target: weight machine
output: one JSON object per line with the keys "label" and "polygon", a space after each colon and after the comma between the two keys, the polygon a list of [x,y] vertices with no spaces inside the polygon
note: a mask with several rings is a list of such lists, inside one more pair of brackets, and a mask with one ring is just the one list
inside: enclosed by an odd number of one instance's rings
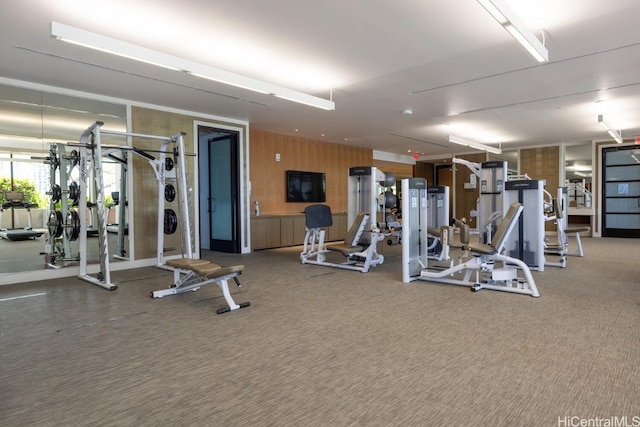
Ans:
{"label": "weight machine", "polygon": [[351,225],[360,213],[364,212],[368,214],[368,221],[360,239],[360,244],[372,243],[381,240],[380,235],[380,229],[384,228],[384,224],[386,220],[384,217],[386,204],[384,192],[380,192],[380,198],[378,195],[380,187],[392,187],[395,183],[395,177],[391,174],[386,174],[375,167],[371,166],[364,167],[353,167],[349,169],[348,192],[349,201],[348,208],[348,221]]}
{"label": "weight machine", "polygon": [[[521,260],[504,254],[506,242],[516,225],[523,208],[519,202],[509,206],[507,213],[493,234],[492,242],[488,244],[463,242],[463,249],[468,258],[456,264],[452,262],[429,265],[428,248],[428,233],[427,229],[428,209],[427,182],[422,178],[402,179],[402,208],[403,216],[402,239],[402,277],[404,284],[416,280],[422,280],[470,287],[472,291],[487,289],[540,297],[529,267]],[[519,276],[518,268],[523,272],[524,276]]]}
{"label": "weight machine", "polygon": [[449,186],[427,186],[427,228],[429,239],[428,246],[429,258],[441,261],[449,259],[449,249],[453,235],[453,228],[449,226],[450,221],[449,216]]}
{"label": "weight machine", "polygon": [[[325,228],[332,226],[331,209],[326,205],[312,205],[305,208],[306,231],[302,252],[300,256],[302,264],[312,264],[354,270],[366,273],[371,266],[382,264],[385,257],[377,252],[377,244],[385,237],[377,220],[380,213],[381,222],[385,221],[385,207],[392,202],[390,195],[383,191],[378,198],[378,187],[392,187],[395,183],[395,177],[391,174],[386,174],[373,167],[366,167],[353,167],[349,169],[348,193],[349,199],[348,220],[351,224],[343,243],[325,244]],[[340,253],[347,258],[347,262],[339,263],[328,262],[326,255],[332,251]]]}
{"label": "weight machine", "polygon": [[[568,215],[567,211],[568,205],[568,187],[557,187],[557,196],[552,202],[553,213],[545,218],[549,221],[554,221],[556,225],[556,239],[555,243],[545,238],[544,247],[545,255],[552,255],[560,257],[558,262],[545,261],[546,265],[564,268],[567,266],[567,256],[572,256],[583,257],[584,255],[581,243],[580,233],[590,231],[590,226],[576,226],[570,227],[568,223]],[[577,247],[575,251],[569,251],[569,236],[574,236]]]}
{"label": "weight machine", "polygon": [[518,220],[517,229],[507,238],[506,249],[508,254],[525,262],[530,269],[544,271],[545,262],[544,251],[544,238],[545,234],[544,225],[545,220],[544,209],[544,180],[523,179],[511,179],[505,183],[505,200],[507,204],[520,203],[524,206],[522,214]]}
{"label": "weight machine", "polygon": [[484,162],[480,164],[457,158],[453,158],[453,163],[462,164],[468,167],[474,175],[473,184],[472,188],[475,188],[476,176],[480,183],[479,196],[477,204],[477,210],[470,215],[476,217],[476,223],[477,231],[480,237],[480,243],[490,243],[493,234],[506,212],[508,205],[505,200],[504,186],[508,179],[508,163],[505,161],[494,161]]}

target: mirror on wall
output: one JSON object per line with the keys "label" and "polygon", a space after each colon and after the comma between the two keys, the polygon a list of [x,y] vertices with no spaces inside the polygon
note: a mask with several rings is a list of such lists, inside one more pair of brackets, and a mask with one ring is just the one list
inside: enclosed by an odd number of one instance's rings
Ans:
{"label": "mirror on wall", "polygon": [[585,143],[574,145],[565,145],[565,178],[567,189],[569,208],[586,208],[590,209],[592,206],[592,179],[593,175],[592,156],[592,147],[591,143]]}
{"label": "mirror on wall", "polygon": [[507,165],[508,175],[518,175],[518,150],[511,150],[509,151],[504,151],[500,154],[488,153],[489,161],[506,161]]}
{"label": "mirror on wall", "polygon": [[574,145],[569,145],[565,147],[565,175],[566,179],[584,179],[586,183],[591,183],[592,177],[592,148],[590,143],[586,144]]}
{"label": "mirror on wall", "polygon": [[[73,206],[81,196],[76,190],[79,180],[79,169],[77,165],[77,147],[70,146],[68,142],[77,142],[84,130],[96,121],[105,122],[104,128],[124,132],[126,128],[126,107],[123,105],[5,85],[0,85],[0,201],[2,205],[0,220],[0,275],[53,268],[62,268],[77,265],[79,240],[77,220],[73,212],[78,210]],[[127,258],[129,250],[126,219],[126,186],[124,182],[127,159],[116,151],[115,157],[104,157],[103,162],[104,200],[109,232],[108,237],[109,251],[114,261]],[[98,258],[97,218],[95,206],[87,210],[88,242],[88,261]],[[104,145],[125,145],[127,140],[116,136],[101,138]],[[84,195],[91,206],[97,199],[93,186],[89,186],[88,194]],[[125,223],[120,225],[120,218],[125,218]],[[89,164],[88,171],[93,171]]]}

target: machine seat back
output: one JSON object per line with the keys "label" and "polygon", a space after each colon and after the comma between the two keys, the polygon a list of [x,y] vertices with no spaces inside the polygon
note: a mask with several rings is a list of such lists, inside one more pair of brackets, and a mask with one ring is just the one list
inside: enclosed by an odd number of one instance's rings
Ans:
{"label": "machine seat back", "polygon": [[515,226],[520,215],[523,209],[523,205],[520,203],[513,203],[510,207],[494,233],[491,244],[469,244],[464,248],[473,252],[485,255],[489,255],[502,252],[509,236]]}
{"label": "machine seat back", "polygon": [[305,207],[305,213],[306,227],[310,229],[328,227],[332,226],[332,216],[330,207],[328,205],[316,204]]}
{"label": "machine seat back", "polygon": [[562,201],[557,199],[552,199],[554,200],[555,214],[557,219],[559,220],[563,218],[564,212],[563,206],[560,205],[560,203],[564,203]]}
{"label": "machine seat back", "polygon": [[349,229],[346,237],[342,243],[335,243],[326,246],[326,249],[340,252],[346,256],[362,251],[364,249],[359,244],[360,239],[369,220],[369,214],[365,212],[361,212],[357,216]]}
{"label": "machine seat back", "polygon": [[344,241],[345,245],[354,247],[358,245],[361,236],[363,232],[369,218],[369,214],[364,212],[360,212],[356,217],[350,228]]}

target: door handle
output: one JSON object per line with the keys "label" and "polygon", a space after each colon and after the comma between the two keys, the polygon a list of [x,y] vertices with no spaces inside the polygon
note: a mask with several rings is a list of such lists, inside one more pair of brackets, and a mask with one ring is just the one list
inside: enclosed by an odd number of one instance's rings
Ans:
{"label": "door handle", "polygon": [[[209,202],[209,206],[208,213],[212,213],[215,212],[215,198],[209,197],[207,199]],[[213,210],[212,208],[213,205]]]}

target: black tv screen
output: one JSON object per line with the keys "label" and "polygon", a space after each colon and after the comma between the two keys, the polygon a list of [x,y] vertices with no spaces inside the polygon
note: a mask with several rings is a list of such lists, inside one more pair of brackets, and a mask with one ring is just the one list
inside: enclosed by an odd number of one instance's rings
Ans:
{"label": "black tv screen", "polygon": [[324,173],[314,172],[292,171],[286,171],[287,198],[287,202],[301,202],[314,203],[326,201],[326,179]]}

